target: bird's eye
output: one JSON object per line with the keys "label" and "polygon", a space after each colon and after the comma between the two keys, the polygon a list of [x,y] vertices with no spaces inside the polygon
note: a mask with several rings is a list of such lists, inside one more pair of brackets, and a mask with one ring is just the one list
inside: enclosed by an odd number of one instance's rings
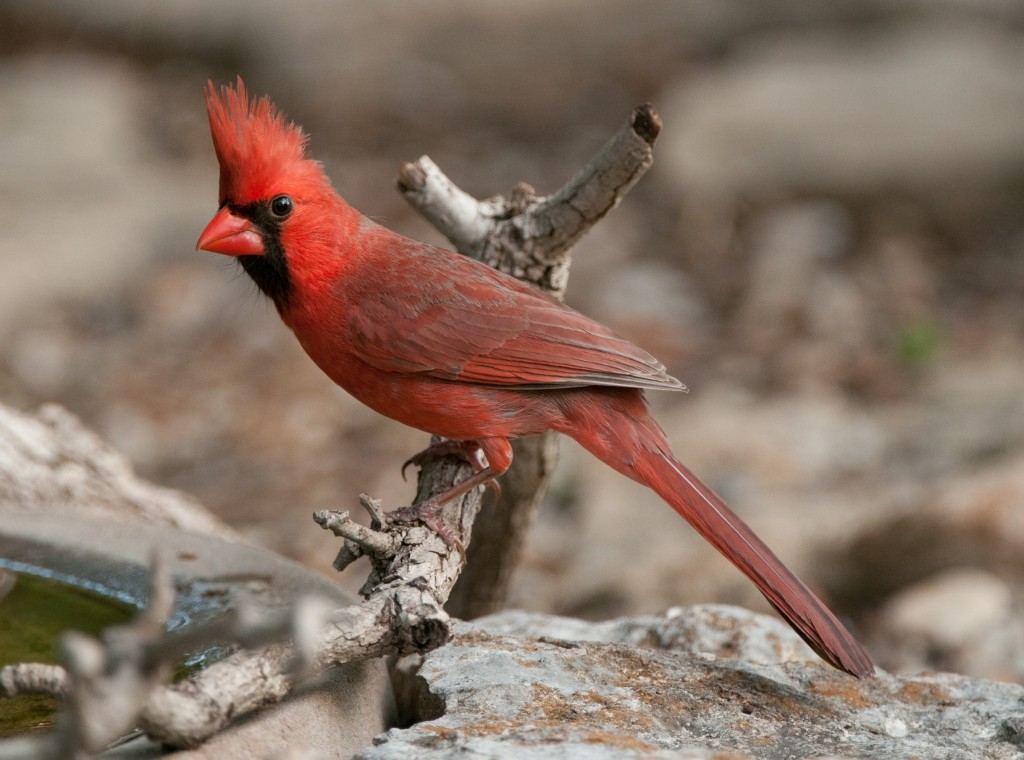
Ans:
{"label": "bird's eye", "polygon": [[279,195],[272,199],[270,206],[271,213],[279,219],[283,219],[290,215],[294,207],[293,199],[287,195]]}

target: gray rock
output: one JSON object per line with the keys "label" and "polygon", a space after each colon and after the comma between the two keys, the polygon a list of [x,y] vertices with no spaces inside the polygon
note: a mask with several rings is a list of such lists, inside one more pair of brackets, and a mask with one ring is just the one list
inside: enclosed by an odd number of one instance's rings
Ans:
{"label": "gray rock", "polygon": [[940,666],[944,669],[973,676],[1019,680],[1024,674],[1024,625],[1014,607],[1012,590],[1004,580],[987,571],[975,568],[961,568],[944,572],[902,590],[889,599],[880,612],[878,636],[892,652],[890,665],[903,673]]}
{"label": "gray rock", "polygon": [[[1024,747],[1024,722],[1020,717],[1024,687],[948,674],[896,677],[883,673],[860,682],[801,655],[802,642],[774,621],[734,608],[702,608],[675,617],[622,620],[596,625],[522,613],[505,613],[460,626],[454,643],[428,655],[419,670],[421,700],[436,716],[408,729],[393,729],[356,757],[367,760],[480,756],[491,758],[700,758],[721,757],[794,758],[815,757],[958,758],[1019,758]],[[763,637],[766,630],[778,641],[750,659],[747,639]],[[732,657],[730,641],[740,642]]]}
{"label": "gray rock", "polygon": [[[960,461],[974,464],[936,476],[929,482],[923,478],[911,482],[906,478],[884,485],[876,494],[867,489],[861,498],[874,504],[850,509],[858,518],[841,526],[846,535],[826,556],[821,554],[819,580],[844,607],[866,607],[883,603],[889,596],[949,570],[968,567],[987,570],[1015,589],[1024,577],[1024,521],[1020,520],[1024,503],[1024,458],[1015,450],[1010,455],[986,461],[962,457]],[[964,435],[961,428],[913,442],[939,456],[952,437]],[[932,660],[928,666],[935,670],[949,664]],[[1009,672],[1013,664],[1006,661],[1002,672]]]}
{"label": "gray rock", "polygon": [[174,527],[238,541],[237,534],[207,511],[193,497],[143,481],[136,477],[128,460],[87,428],[71,413],[56,404],[47,404],[33,415],[0,405],[0,511],[10,514],[51,514],[55,509],[72,508],[78,516],[131,517],[147,523]]}

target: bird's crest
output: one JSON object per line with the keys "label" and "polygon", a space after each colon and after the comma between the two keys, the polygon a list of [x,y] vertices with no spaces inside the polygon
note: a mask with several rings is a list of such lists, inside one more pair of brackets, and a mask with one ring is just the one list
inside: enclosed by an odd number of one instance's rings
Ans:
{"label": "bird's crest", "polygon": [[219,201],[246,204],[283,190],[282,183],[325,181],[320,164],[305,157],[305,148],[308,138],[299,126],[287,120],[266,96],[250,100],[240,76],[235,86],[225,85],[218,92],[212,82],[208,82],[205,95],[213,142],[220,166]]}

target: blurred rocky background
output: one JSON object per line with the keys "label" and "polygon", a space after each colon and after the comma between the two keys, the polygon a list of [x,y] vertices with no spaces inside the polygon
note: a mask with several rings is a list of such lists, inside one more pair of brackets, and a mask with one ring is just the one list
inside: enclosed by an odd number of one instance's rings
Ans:
{"label": "blurred rocky background", "polygon": [[[427,153],[464,188],[480,197],[507,192],[520,179],[550,193],[587,161],[640,101],[651,100],[665,119],[653,170],[577,248],[568,301],[658,354],[692,392],[651,397],[682,458],[724,495],[780,555],[850,621],[883,667],[899,671],[942,669],[1018,681],[1024,674],[1024,8],[1016,0],[660,1],[631,4],[609,0],[405,2],[264,2],[4,0],[0,19],[0,402],[22,409],[59,401],[131,458],[140,476],[194,494],[245,537],[327,572],[337,546],[309,518],[314,509],[351,506],[365,490],[396,506],[411,497],[398,468],[426,439],[363,408],[321,376],[233,262],[192,249],[216,205],[217,174],[201,97],[203,84],[243,78],[305,127],[340,192],[360,210],[406,235],[441,242],[393,190],[399,163]],[[662,612],[668,606],[717,601],[767,609],[757,592],[659,500],[568,444],[514,591],[514,606],[590,618]],[[358,568],[341,580],[359,586]]]}

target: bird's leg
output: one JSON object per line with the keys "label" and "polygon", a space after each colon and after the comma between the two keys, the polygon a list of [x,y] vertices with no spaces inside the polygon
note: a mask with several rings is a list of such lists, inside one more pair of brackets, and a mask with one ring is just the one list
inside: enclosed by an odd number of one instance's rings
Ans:
{"label": "bird's leg", "polygon": [[[403,463],[401,473],[404,481],[407,468],[411,465],[420,467],[429,462],[445,456],[456,456],[467,462],[473,469],[475,473],[480,473],[486,469],[479,455],[485,450],[477,440],[457,440],[443,439],[430,445],[425,449],[412,456]],[[500,485],[495,478],[502,473],[497,473],[493,478],[483,484],[494,489],[496,497],[500,497],[501,493]]]}
{"label": "bird's leg", "polygon": [[[431,458],[444,455],[455,454],[464,456],[475,471],[473,475],[443,492],[412,506],[399,508],[388,513],[388,521],[404,523],[418,521],[435,532],[450,547],[455,546],[465,560],[465,548],[462,542],[440,519],[440,512],[445,504],[467,493],[477,486],[491,484],[508,469],[512,460],[512,447],[506,438],[487,438],[474,441],[442,441],[419,453],[403,465],[403,471],[408,464],[420,465]],[[477,455],[482,452],[487,462],[485,467]]]}
{"label": "bird's leg", "polygon": [[479,455],[482,450],[480,444],[475,440],[460,440],[442,439],[432,443],[425,449],[415,454],[404,462],[401,469],[401,473],[404,480],[407,468],[411,465],[421,467],[429,462],[444,456],[457,456],[463,459],[473,467],[475,472],[481,471],[484,467],[480,459]]}
{"label": "bird's leg", "polygon": [[440,513],[446,503],[465,494],[477,486],[487,484],[501,473],[493,473],[488,467],[483,469],[444,492],[414,505],[399,508],[387,513],[388,521],[393,522],[406,523],[418,521],[436,533],[450,547],[454,546],[465,558],[465,548],[462,542],[441,520]]}

